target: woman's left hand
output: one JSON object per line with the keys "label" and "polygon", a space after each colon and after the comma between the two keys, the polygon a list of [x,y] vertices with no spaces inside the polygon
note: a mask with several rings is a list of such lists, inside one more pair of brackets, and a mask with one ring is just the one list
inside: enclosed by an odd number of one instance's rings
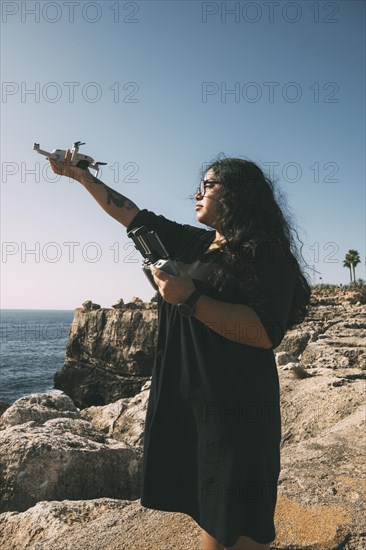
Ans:
{"label": "woman's left hand", "polygon": [[159,292],[164,300],[170,304],[177,305],[188,298],[196,288],[191,278],[187,276],[176,276],[170,275],[164,271],[155,267],[156,266],[151,265],[151,272],[155,282],[158,286]]}

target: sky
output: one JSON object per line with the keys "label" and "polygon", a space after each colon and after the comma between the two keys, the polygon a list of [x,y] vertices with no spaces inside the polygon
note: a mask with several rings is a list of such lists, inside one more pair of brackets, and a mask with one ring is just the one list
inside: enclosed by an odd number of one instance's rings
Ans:
{"label": "sky", "polygon": [[107,308],[121,298],[126,302],[136,296],[149,301],[155,292],[141,270],[141,257],[127,237],[125,227],[108,215],[80,183],[53,174],[46,159],[32,150],[34,141],[46,150],[66,149],[79,139],[87,144],[79,150],[106,164],[97,176],[105,183],[137,204],[140,209],[146,208],[171,220],[210,229],[198,223],[191,197],[200,181],[201,168],[221,154],[253,160],[274,180],[278,192],[284,194],[301,241],[306,273],[311,283],[347,284],[350,280],[349,270],[342,265],[349,248],[359,251],[361,262],[356,268],[356,278],[365,278],[365,3],[361,1],[244,1],[238,2],[162,1],[81,1],[3,1],[1,19],[1,309],[76,309],[87,299]]}

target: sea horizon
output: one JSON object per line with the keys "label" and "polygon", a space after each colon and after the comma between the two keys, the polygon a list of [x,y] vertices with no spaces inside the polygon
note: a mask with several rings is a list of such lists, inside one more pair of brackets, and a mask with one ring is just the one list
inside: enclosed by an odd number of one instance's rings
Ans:
{"label": "sea horizon", "polygon": [[0,308],[0,312],[3,311],[73,311],[73,309],[61,308]]}

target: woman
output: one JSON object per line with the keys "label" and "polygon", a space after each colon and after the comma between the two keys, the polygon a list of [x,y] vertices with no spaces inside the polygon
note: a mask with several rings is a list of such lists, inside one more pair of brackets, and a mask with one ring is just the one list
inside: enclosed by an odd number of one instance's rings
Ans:
{"label": "woman", "polygon": [[147,508],[187,513],[202,527],[202,550],[268,550],[275,537],[274,519],[280,463],[281,424],[279,383],[273,350],[280,344],[287,329],[304,319],[310,299],[310,287],[301,270],[293,245],[291,229],[274,197],[273,186],[259,167],[250,161],[230,158],[216,161],[207,169],[195,196],[197,221],[214,229],[210,230],[177,223],[147,210],[141,210],[133,203],[84,170],[70,167],[71,153],[68,149],[63,164],[50,160],[53,170],[58,174],[70,176],[83,184],[104,210],[130,230],[143,225],[156,231],[172,258],[176,260],[181,276],[172,276],[152,266],[151,270],[158,289],[159,330],[145,428],[141,504]]}

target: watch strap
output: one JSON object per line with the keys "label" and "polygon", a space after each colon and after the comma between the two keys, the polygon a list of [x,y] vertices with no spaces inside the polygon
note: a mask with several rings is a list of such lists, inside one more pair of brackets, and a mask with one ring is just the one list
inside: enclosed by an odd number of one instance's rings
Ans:
{"label": "watch strap", "polygon": [[197,289],[195,289],[187,299],[177,305],[178,309],[182,315],[186,317],[190,317],[192,316],[194,312],[194,308],[195,304],[199,298],[202,294],[202,292]]}
{"label": "watch strap", "polygon": [[195,289],[192,293],[183,303],[193,307],[199,298],[202,294],[198,289]]}

